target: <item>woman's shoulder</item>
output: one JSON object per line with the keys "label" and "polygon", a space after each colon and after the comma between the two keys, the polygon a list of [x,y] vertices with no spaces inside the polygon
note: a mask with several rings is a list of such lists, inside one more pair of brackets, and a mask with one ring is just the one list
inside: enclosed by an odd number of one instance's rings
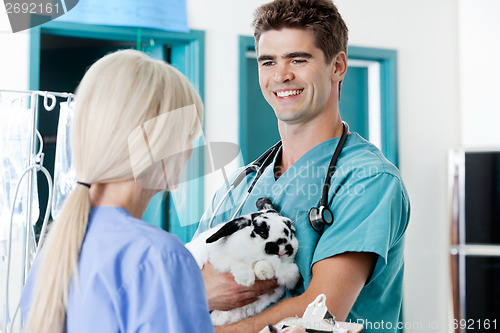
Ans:
{"label": "woman's shoulder", "polygon": [[124,208],[108,207],[94,207],[91,212],[87,234],[85,242],[89,241],[89,245],[94,249],[99,243],[113,252],[128,256],[128,260],[141,262],[146,259],[148,255],[158,256],[182,255],[182,256],[190,254],[178,237],[165,231],[142,220],[132,217]]}

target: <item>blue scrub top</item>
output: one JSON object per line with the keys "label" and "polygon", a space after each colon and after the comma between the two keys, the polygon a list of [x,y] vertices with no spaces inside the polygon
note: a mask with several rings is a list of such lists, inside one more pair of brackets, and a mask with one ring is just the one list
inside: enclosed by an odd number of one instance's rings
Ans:
{"label": "blue scrub top", "polygon": [[[79,287],[72,281],[68,298],[67,319],[67,332],[199,332],[214,332],[209,315],[204,285],[200,270],[191,254],[176,237],[145,222],[134,218],[124,208],[104,207],[93,207],[90,214],[88,227],[79,259]],[[30,302],[38,269],[35,264],[23,292],[21,306],[24,319],[29,315]]]}
{"label": "blue scrub top", "polygon": [[[410,211],[409,199],[398,169],[388,161],[378,149],[356,133],[350,133],[338,160],[336,172],[331,182],[328,202],[334,217],[333,225],[328,227],[320,234],[309,226],[308,212],[311,207],[319,207],[319,203],[325,176],[333,153],[340,138],[335,138],[324,142],[311,149],[298,160],[276,180],[273,172],[276,158],[260,177],[241,211],[241,215],[256,211],[255,203],[259,197],[268,196],[280,213],[292,219],[296,228],[299,245],[296,261],[303,278],[291,295],[300,295],[308,286],[312,277],[311,271],[313,264],[323,259],[346,252],[372,252],[378,255],[376,266],[370,279],[361,292],[352,308],[347,320],[371,322],[391,322],[390,327],[396,327],[401,319],[403,271],[404,234],[408,224]],[[211,226],[228,221],[242,201],[250,184],[256,175],[252,172],[232,193],[230,198],[226,199]],[[197,233],[205,230],[216,206],[229,187],[225,184],[216,192],[211,206],[204,214]],[[242,169],[231,176],[231,182]]]}

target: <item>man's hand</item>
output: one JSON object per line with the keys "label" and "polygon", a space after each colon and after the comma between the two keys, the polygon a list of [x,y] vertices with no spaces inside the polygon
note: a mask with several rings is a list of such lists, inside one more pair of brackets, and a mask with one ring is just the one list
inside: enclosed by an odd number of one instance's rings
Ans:
{"label": "man's hand", "polygon": [[215,327],[216,333],[238,333],[257,332],[269,323],[276,323],[285,318],[303,314],[308,305],[320,294],[325,294],[327,298],[326,305],[338,321],[345,321],[347,316],[359,293],[367,281],[376,264],[377,254],[364,252],[347,252],[316,262],[313,266],[311,283],[302,295],[286,299],[278,303],[261,313],[230,325]]}
{"label": "man's hand", "polygon": [[268,293],[275,289],[277,286],[277,282],[275,279],[265,280],[256,280],[253,286],[248,287],[244,287],[236,283],[232,274],[228,273],[219,273],[209,261],[202,269],[202,273],[205,284],[209,308],[211,311],[214,310],[226,311],[246,305],[256,301],[258,296]]}

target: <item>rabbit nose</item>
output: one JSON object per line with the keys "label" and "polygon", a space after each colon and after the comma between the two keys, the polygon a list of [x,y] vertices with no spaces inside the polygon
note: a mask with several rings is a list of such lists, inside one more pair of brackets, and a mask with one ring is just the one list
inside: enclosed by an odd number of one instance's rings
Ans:
{"label": "rabbit nose", "polygon": [[280,250],[278,245],[276,243],[272,242],[267,242],[265,246],[265,253],[270,254],[268,255],[272,255],[274,254],[279,255]]}

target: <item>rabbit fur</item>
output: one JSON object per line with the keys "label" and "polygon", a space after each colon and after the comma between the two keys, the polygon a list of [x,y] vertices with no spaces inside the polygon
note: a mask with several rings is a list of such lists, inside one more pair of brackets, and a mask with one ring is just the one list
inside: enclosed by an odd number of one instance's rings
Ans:
{"label": "rabbit fur", "polygon": [[291,220],[279,214],[273,207],[269,198],[259,198],[256,203],[258,211],[235,219],[217,226],[202,233],[186,245],[199,265],[200,269],[209,261],[219,272],[231,272],[237,283],[243,286],[252,286],[256,279],[267,279],[276,278],[279,286],[272,293],[262,295],[253,303],[228,311],[212,311],[211,315],[212,323],[216,326],[226,325],[256,314],[264,310],[271,304],[279,300],[284,293],[286,288],[291,289],[296,285],[300,277],[298,268],[294,261],[298,248],[298,242]]}

